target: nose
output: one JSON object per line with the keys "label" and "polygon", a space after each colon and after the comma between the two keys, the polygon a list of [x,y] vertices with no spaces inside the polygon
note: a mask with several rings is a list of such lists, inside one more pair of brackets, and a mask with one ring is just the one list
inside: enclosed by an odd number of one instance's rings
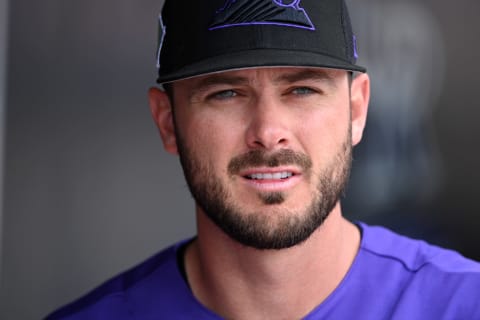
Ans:
{"label": "nose", "polygon": [[286,147],[290,143],[291,137],[291,133],[289,129],[289,120],[287,108],[277,99],[271,95],[261,95],[254,100],[251,107],[249,117],[250,121],[246,133],[246,141],[249,148],[254,149],[260,149],[273,150]]}

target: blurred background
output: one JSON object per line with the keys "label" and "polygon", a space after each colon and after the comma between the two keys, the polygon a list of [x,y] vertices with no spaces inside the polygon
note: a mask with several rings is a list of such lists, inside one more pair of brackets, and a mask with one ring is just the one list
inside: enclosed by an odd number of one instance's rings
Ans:
{"label": "blurred background", "polygon": [[[40,319],[53,309],[79,296],[113,275],[136,264],[172,242],[194,234],[193,205],[176,158],[165,153],[150,115],[146,95],[148,87],[155,84],[155,54],[157,42],[157,16],[163,2],[158,0],[128,1],[0,0],[0,149],[1,187],[0,240],[0,320]],[[473,0],[350,0],[352,22],[356,29],[361,64],[367,67],[372,78],[372,102],[364,142],[355,150],[352,180],[343,203],[345,213],[350,219],[385,225],[399,232],[457,250],[467,257],[480,260],[480,203],[477,185],[480,175],[476,168],[480,162],[480,141],[478,87],[480,36],[480,2]]]}

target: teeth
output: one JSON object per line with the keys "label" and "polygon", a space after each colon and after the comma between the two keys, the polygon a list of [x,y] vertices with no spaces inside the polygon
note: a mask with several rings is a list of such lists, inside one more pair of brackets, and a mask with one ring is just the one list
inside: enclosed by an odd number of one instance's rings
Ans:
{"label": "teeth", "polygon": [[249,175],[248,178],[255,180],[276,180],[285,179],[290,177],[293,176],[293,173],[289,172],[279,172],[277,173],[264,173],[266,174],[258,173]]}

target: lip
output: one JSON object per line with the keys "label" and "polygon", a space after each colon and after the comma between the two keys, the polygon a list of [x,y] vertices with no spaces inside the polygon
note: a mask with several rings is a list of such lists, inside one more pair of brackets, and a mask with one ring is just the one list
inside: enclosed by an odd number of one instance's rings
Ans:
{"label": "lip", "polygon": [[[242,181],[250,187],[255,189],[259,191],[268,192],[278,192],[285,191],[293,187],[300,182],[302,175],[298,168],[292,167],[277,167],[273,168],[269,167],[261,167],[259,168],[250,168],[239,173],[242,178]],[[268,174],[273,175],[282,173],[286,172],[292,175],[288,177],[281,179],[251,179],[247,177],[249,176],[259,174]]]}

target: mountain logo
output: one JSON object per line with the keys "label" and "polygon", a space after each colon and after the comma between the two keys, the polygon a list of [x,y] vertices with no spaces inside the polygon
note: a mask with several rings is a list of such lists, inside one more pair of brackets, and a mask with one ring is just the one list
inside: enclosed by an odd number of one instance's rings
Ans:
{"label": "mountain logo", "polygon": [[224,6],[217,11],[209,30],[236,26],[255,25],[275,25],[315,30],[315,28],[305,10],[299,6],[300,0],[227,0]]}

